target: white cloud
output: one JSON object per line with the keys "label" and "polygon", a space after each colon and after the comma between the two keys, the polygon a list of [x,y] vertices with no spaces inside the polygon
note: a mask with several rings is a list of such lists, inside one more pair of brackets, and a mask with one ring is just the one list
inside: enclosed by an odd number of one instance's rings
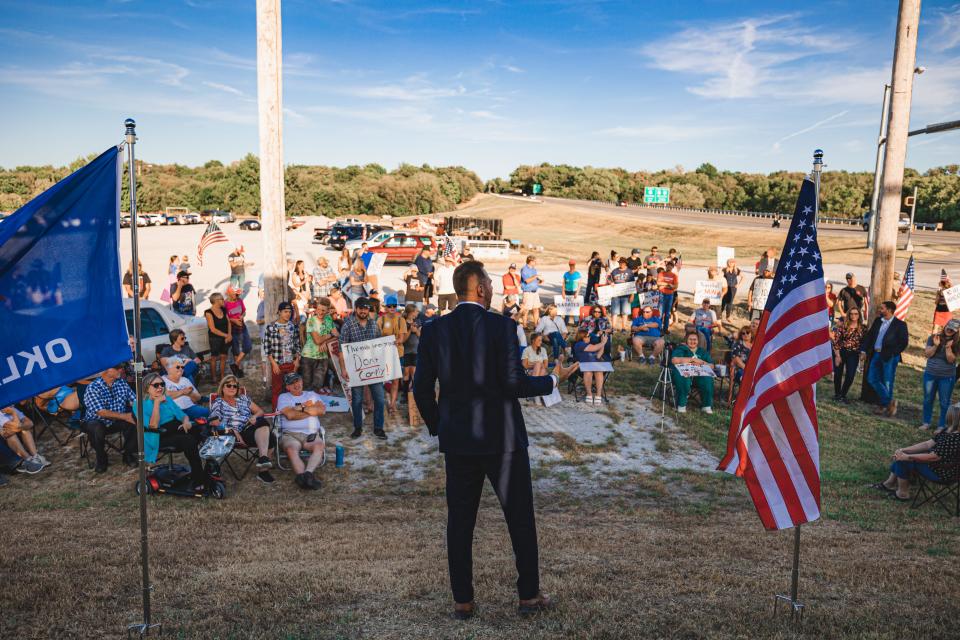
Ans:
{"label": "white cloud", "polygon": [[797,25],[794,16],[782,15],[773,17],[724,22],[702,27],[691,27],[642,47],[641,53],[651,59],[653,66],[659,69],[704,77],[700,83],[687,87],[688,91],[704,97],[717,98],[746,98],[764,95],[770,82],[777,80],[785,65],[821,54],[834,54],[854,46],[855,40],[848,35],[832,34]]}
{"label": "white cloud", "polygon": [[954,48],[960,45],[960,3],[949,9],[943,10],[936,18],[937,26],[935,34],[931,39],[933,48],[938,51],[946,51]]}
{"label": "white cloud", "polygon": [[468,115],[472,116],[476,118],[491,120],[503,120],[503,117],[492,112],[488,110],[474,110],[468,112]]}
{"label": "white cloud", "polygon": [[206,86],[223,92],[241,97],[246,97],[245,93],[238,89],[229,85],[215,82],[203,81],[202,84]]}
{"label": "white cloud", "polygon": [[773,151],[779,151],[781,143],[790,139],[815,130],[828,123],[849,113],[849,110],[844,110],[819,121],[811,125],[786,135],[775,142],[772,147]]}
{"label": "white cloud", "polygon": [[714,127],[707,127],[692,125],[661,124],[646,126],[620,126],[602,129],[594,132],[599,135],[623,138],[641,138],[650,142],[673,142],[677,141],[707,138],[730,131],[733,128],[720,126]]}
{"label": "white cloud", "polygon": [[525,72],[525,70],[519,67],[509,64],[503,65],[503,69],[512,73],[520,74]]}

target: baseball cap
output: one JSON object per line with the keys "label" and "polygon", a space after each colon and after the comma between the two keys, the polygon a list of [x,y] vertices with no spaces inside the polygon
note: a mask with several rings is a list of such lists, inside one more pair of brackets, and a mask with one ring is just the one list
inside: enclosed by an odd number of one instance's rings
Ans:
{"label": "baseball cap", "polygon": [[398,297],[395,295],[390,295],[385,298],[385,306],[394,306],[398,305]]}
{"label": "baseball cap", "polygon": [[232,286],[228,286],[226,292],[229,294],[233,293],[238,294],[242,293],[242,289]]}
{"label": "baseball cap", "polygon": [[371,306],[369,299],[365,297],[359,297],[354,303],[354,309],[364,308],[370,310]]}
{"label": "baseball cap", "polygon": [[950,319],[945,326],[945,329],[949,329],[953,331],[960,331],[960,319]]}
{"label": "baseball cap", "polygon": [[845,276],[846,280],[847,279],[855,277],[853,273],[851,272],[847,272]]}
{"label": "baseball cap", "polygon": [[278,308],[277,309],[278,313],[284,310],[288,310],[292,311],[293,309],[291,303],[287,302],[282,302],[278,304]]}
{"label": "baseball cap", "polygon": [[639,255],[641,252],[639,248],[634,248],[631,250],[631,254],[634,255]]}
{"label": "baseball cap", "polygon": [[186,277],[191,276],[191,273],[188,271],[181,271],[177,273],[177,278]]}
{"label": "baseball cap", "polygon": [[297,381],[302,379],[302,377],[299,373],[295,372],[290,372],[285,375],[283,380],[285,386],[293,384]]}
{"label": "baseball cap", "polygon": [[431,310],[435,311],[439,308],[436,305],[432,304],[429,304],[425,305],[424,310]]}
{"label": "baseball cap", "polygon": [[568,264],[571,265],[576,265],[576,261],[571,259]]}
{"label": "baseball cap", "polygon": [[517,267],[516,263],[511,263],[509,266],[510,269],[516,269]]}

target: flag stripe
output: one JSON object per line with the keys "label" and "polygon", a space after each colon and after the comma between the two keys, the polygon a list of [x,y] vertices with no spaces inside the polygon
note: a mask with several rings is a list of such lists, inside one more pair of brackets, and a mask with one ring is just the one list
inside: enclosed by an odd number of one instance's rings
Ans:
{"label": "flag stripe", "polygon": [[776,494],[782,499],[792,521],[803,520],[804,514],[796,488],[793,482],[791,470],[787,469],[788,459],[783,458],[783,451],[774,440],[773,431],[782,429],[782,425],[778,422],[775,410],[772,406],[768,406],[761,415],[764,419],[753,426],[752,433],[763,456],[750,455],[755,466],[760,464],[761,458],[770,470],[776,485]]}

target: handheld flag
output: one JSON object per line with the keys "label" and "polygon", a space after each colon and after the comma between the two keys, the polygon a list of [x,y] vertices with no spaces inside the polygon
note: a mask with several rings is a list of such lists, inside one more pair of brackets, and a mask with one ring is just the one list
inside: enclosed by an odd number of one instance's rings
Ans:
{"label": "handheld flag", "polygon": [[442,240],[439,248],[440,258],[445,260],[449,258],[455,263],[459,263],[459,255],[453,240],[449,235],[445,235]]}
{"label": "handheld flag", "polygon": [[718,468],[744,478],[763,525],[768,529],[781,529],[816,520],[820,514],[820,490],[818,428],[815,399],[815,385],[820,378],[832,372],[832,356],[822,263],[815,224],[817,212],[816,190],[813,181],[804,179],[783,251],[743,376],[740,392],[732,414],[726,454]]}
{"label": "handheld flag", "polygon": [[200,240],[197,251],[199,265],[203,266],[203,252],[211,245],[222,242],[229,242],[226,236],[215,222],[211,220],[204,232]]}
{"label": "handheld flag", "polygon": [[915,268],[913,255],[911,255],[899,288],[894,315],[901,320],[905,320],[914,297],[915,283]]}
{"label": "handheld flag", "polygon": [[24,205],[0,224],[0,346],[0,408],[131,359],[123,308],[119,260],[120,155],[114,146],[86,165]]}

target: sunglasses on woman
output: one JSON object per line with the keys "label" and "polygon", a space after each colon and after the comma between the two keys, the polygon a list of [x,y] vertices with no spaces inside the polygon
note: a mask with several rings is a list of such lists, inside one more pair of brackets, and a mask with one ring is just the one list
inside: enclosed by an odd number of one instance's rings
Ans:
{"label": "sunglasses on woman", "polygon": [[238,387],[238,385],[237,384],[229,383],[227,384],[225,384],[224,387],[225,389],[229,388],[230,389],[237,389]]}
{"label": "sunglasses on woman", "polygon": [[161,389],[165,388],[165,383],[161,382],[151,383],[151,388],[154,388]]}

